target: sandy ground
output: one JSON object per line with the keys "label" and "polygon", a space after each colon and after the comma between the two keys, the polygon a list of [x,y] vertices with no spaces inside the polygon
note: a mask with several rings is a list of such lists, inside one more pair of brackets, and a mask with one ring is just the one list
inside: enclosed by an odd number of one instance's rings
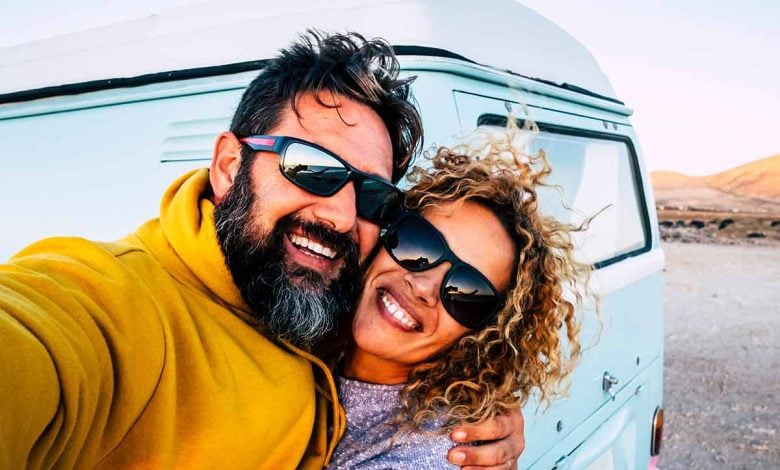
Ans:
{"label": "sandy ground", "polygon": [[666,422],[661,464],[662,469],[780,469],[780,247],[667,243],[664,247],[667,259],[665,290],[666,321],[665,404]]}

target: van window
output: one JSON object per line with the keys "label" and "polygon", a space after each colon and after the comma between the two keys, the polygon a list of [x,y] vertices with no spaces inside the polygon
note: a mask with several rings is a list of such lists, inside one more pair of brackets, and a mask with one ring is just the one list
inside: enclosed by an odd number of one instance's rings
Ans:
{"label": "van window", "polygon": [[[562,187],[561,193],[549,188],[543,188],[540,198],[540,209],[562,221],[579,223],[585,218],[595,215],[587,231],[577,234],[576,239],[581,258],[597,265],[645,247],[646,241],[637,188],[629,152],[625,142],[559,134],[542,131],[531,144],[531,151],[544,150],[553,169],[548,183]],[[565,206],[573,210],[564,210],[560,203],[561,195]]]}
{"label": "van window", "polygon": [[[531,143],[529,150],[533,152],[543,149],[553,170],[546,182],[554,187],[539,188],[540,210],[560,221],[578,224],[595,215],[586,231],[577,233],[574,237],[580,259],[600,267],[646,248],[648,239],[641,194],[636,176],[634,156],[628,142],[613,135],[599,136],[595,133],[587,133],[561,129],[556,130],[551,126],[540,125],[541,130]],[[478,125],[499,126],[504,127],[507,118],[500,119],[484,114],[478,121]]]}

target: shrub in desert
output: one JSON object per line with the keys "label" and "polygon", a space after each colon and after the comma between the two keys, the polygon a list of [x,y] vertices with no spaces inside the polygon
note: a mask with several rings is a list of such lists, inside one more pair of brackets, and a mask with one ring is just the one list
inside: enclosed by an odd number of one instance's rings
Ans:
{"label": "shrub in desert", "polygon": [[674,223],[671,221],[660,221],[659,224],[659,226],[666,228],[670,228],[674,226]]}
{"label": "shrub in desert", "polygon": [[706,224],[702,221],[698,220],[692,220],[688,225],[689,227],[693,227],[694,228],[699,229],[703,228]]}
{"label": "shrub in desert", "polygon": [[676,227],[685,227],[686,224],[685,223],[683,220],[677,220],[675,224]]}
{"label": "shrub in desert", "polygon": [[735,223],[733,219],[727,218],[720,222],[718,229],[721,230]]}
{"label": "shrub in desert", "polygon": [[765,238],[766,236],[764,233],[760,232],[752,232],[747,234],[747,238]]}
{"label": "shrub in desert", "polygon": [[770,226],[774,228],[780,228],[780,220],[776,220],[771,222]]}

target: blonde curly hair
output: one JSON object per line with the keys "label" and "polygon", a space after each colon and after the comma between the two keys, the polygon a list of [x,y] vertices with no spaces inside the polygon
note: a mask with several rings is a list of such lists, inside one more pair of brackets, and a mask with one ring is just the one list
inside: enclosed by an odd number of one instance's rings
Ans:
{"label": "blonde curly hair", "polygon": [[[487,326],[471,332],[447,349],[411,370],[408,383],[401,389],[402,409],[397,418],[402,431],[420,429],[424,422],[445,416],[446,430],[464,422],[479,422],[524,404],[532,393],[537,393],[541,403],[549,403],[552,397],[565,390],[565,379],[580,355],[579,328],[574,306],[584,301],[590,266],[574,260],[571,233],[585,227],[563,224],[538,212],[537,190],[551,170],[543,151],[531,155],[523,152],[516,141],[522,130],[510,128],[505,132],[478,135],[479,145],[465,144],[448,149],[442,147],[432,156],[430,169],[414,168],[408,177],[413,184],[406,197],[406,204],[411,209],[421,211],[446,203],[476,202],[491,210],[502,223],[515,245],[514,271],[503,308]],[[566,335],[568,346],[562,348],[561,333]]]}

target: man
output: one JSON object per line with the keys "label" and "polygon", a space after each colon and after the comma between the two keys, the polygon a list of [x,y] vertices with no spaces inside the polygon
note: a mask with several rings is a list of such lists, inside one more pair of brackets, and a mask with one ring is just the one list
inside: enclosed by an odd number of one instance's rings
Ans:
{"label": "man", "polygon": [[[0,268],[0,468],[51,467],[319,468],[326,463],[345,425],[328,366],[307,351],[338,325],[340,314],[350,310],[360,285],[361,266],[377,242],[382,211],[394,195],[385,185],[402,177],[421,138],[420,120],[408,99],[408,83],[397,78],[398,65],[387,44],[353,35],[309,35],[271,61],[244,94],[229,131],[218,137],[210,170],[193,171],[174,182],[163,197],[160,215],[117,243],[100,243],[70,238],[46,239],[25,249]],[[449,459],[462,465],[510,465],[522,449],[522,423],[519,413],[476,427],[460,427],[454,434],[460,441],[501,440],[481,447],[460,446],[450,451]],[[313,144],[323,150],[315,155],[305,153]],[[343,177],[334,181],[330,169]]]}

